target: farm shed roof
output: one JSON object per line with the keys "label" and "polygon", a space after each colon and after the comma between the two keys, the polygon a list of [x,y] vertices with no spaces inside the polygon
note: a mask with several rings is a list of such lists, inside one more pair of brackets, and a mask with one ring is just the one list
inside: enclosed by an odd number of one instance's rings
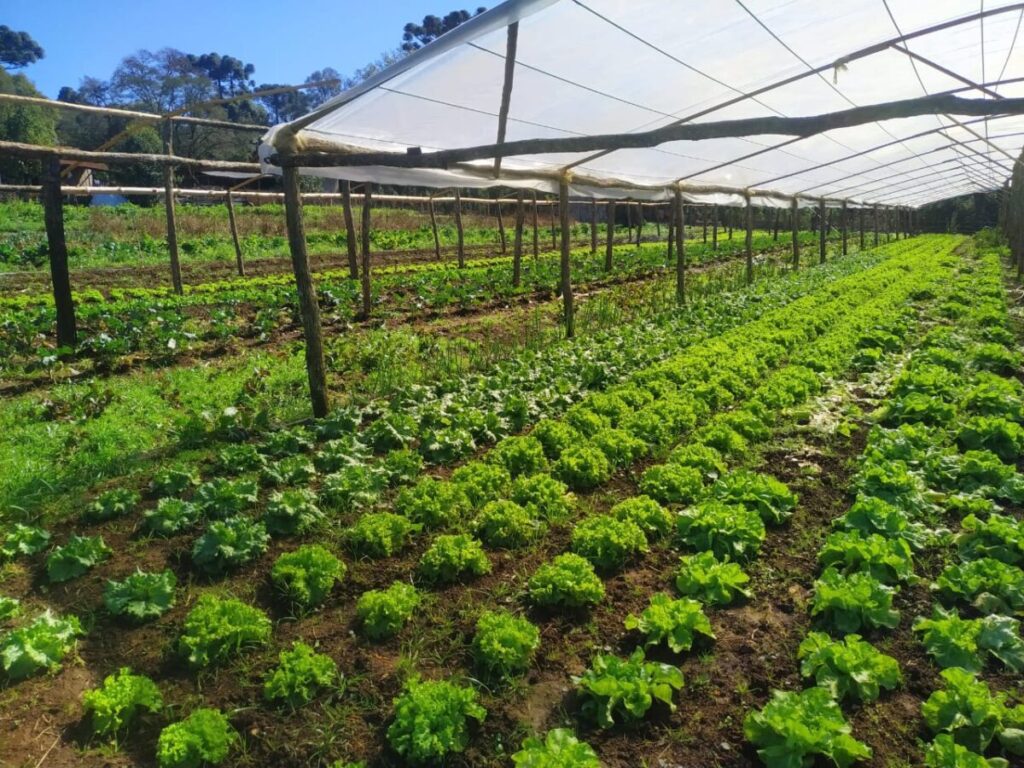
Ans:
{"label": "farm shed roof", "polygon": [[[394,153],[403,157],[498,143],[506,60],[515,58],[504,142],[641,132],[672,125],[750,118],[809,116],[936,94],[991,100],[1024,97],[1024,40],[1019,40],[1024,3],[991,5],[961,0],[846,0],[826,3],[806,0],[509,0],[472,20],[299,120],[273,128],[265,137],[259,154],[269,172],[271,155],[290,152]],[[789,201],[769,194],[850,200],[852,204],[918,205],[960,193],[997,188],[1009,177],[1024,136],[1024,115],[968,116],[925,114],[834,129],[806,137],[768,134],[667,142],[650,148],[504,155],[497,171],[494,159],[477,159],[431,168],[375,164],[301,168],[303,174],[394,184],[440,187],[521,187],[556,192],[559,178],[569,174],[572,196],[668,199],[677,184],[691,202],[738,203],[746,189],[762,204],[789,205]],[[508,27],[516,22],[518,31],[512,48]]]}

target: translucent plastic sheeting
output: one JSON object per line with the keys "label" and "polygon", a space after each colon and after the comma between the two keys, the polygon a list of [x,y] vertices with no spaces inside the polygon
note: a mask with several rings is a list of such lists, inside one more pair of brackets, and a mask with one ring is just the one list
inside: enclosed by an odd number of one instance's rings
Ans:
{"label": "translucent plastic sheeting", "polygon": [[[958,0],[848,0],[825,3],[807,0],[510,0],[483,14],[289,126],[299,148],[352,152],[428,152],[496,143],[509,23],[520,22],[506,141],[645,131],[675,123],[758,117],[817,115],[871,104],[949,92],[972,98],[1024,97],[1024,46],[1021,4],[981,5],[989,15],[916,37],[918,30],[980,13],[978,2]],[[802,206],[826,197],[829,205],[918,205],[959,193],[999,188],[1008,176],[1024,142],[1024,115],[982,118],[935,115],[876,122],[802,138],[772,135],[665,143],[655,148],[503,157],[497,178],[492,159],[467,163],[445,170],[374,166],[301,169],[304,175],[427,187],[516,187],[556,193],[559,178],[568,172],[573,197],[669,200],[680,183],[687,202],[742,204],[745,190],[761,205],[790,206],[789,200],[764,194],[803,195]],[[911,39],[897,43],[927,62],[892,47],[841,65],[853,51],[906,35]],[[259,153],[268,172],[277,172],[267,161],[284,126],[277,126],[265,136]],[[772,86],[825,65],[829,70],[777,87]]]}

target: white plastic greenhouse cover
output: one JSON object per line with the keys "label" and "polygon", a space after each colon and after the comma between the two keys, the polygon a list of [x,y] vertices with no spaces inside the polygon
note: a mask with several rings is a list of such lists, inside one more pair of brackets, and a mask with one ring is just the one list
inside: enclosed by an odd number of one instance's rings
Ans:
{"label": "white plastic greenhouse cover", "polygon": [[[701,115],[691,122],[770,116],[804,116],[945,92],[976,98],[1024,97],[1024,54],[1016,52],[1024,4],[987,4],[958,0],[510,0],[467,22],[354,89],[348,90],[297,123],[299,145],[345,152],[428,152],[496,143],[504,75],[508,24],[520,22],[506,141],[645,131]],[[427,187],[514,187],[557,192],[559,176],[569,169],[572,197],[667,199],[680,181],[688,201],[739,204],[743,195],[701,190],[709,185],[749,191],[758,204],[788,206],[789,201],[758,194],[765,191],[860,204],[918,205],[957,194],[999,188],[1010,174],[1024,138],[1024,115],[979,118],[933,115],[871,123],[808,137],[764,136],[671,142],[653,148],[577,154],[545,154],[503,157],[497,179],[490,159],[443,170],[374,166],[301,169],[304,175]],[[856,51],[894,38],[920,60],[892,47],[834,68],[833,64]],[[751,98],[736,98],[824,65],[830,68]],[[267,172],[280,172],[267,162],[282,124],[265,135],[259,154]],[[914,32],[982,12],[986,16],[918,36]]]}

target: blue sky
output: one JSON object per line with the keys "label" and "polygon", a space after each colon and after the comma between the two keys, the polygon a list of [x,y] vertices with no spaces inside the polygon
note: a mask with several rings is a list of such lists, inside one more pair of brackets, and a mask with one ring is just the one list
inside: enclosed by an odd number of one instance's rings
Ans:
{"label": "blue sky", "polygon": [[197,54],[215,52],[234,56],[255,65],[257,82],[300,83],[310,72],[330,66],[345,75],[400,44],[403,25],[431,13],[440,15],[456,8],[475,9],[480,3],[475,1],[463,6],[451,0],[308,0],[297,2],[257,0],[176,0],[165,2],[145,0],[5,0],[1,22],[14,29],[29,32],[45,50],[45,59],[22,70],[46,96],[55,97],[63,84],[75,87],[86,74],[106,80],[123,57],[142,49],[170,47]]}

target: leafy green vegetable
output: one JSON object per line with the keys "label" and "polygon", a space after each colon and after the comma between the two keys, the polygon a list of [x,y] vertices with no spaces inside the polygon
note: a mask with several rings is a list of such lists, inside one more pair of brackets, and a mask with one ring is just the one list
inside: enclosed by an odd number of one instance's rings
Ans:
{"label": "leafy green vegetable", "polygon": [[560,521],[568,517],[575,504],[575,497],[562,482],[546,474],[537,474],[532,476],[516,478],[513,482],[510,494],[511,500],[519,504],[536,516],[548,521]]}
{"label": "leafy green vegetable", "polygon": [[997,417],[985,416],[975,416],[966,420],[957,433],[956,440],[961,448],[967,450],[986,450],[994,453],[1005,462],[1015,462],[1024,450],[1024,427],[1015,422]]}
{"label": "leafy green vegetable", "polygon": [[538,629],[525,618],[518,617],[506,611],[485,611],[478,619],[473,644],[474,657],[479,667],[495,677],[506,678],[525,671],[529,666],[536,651],[540,644],[540,634]]}
{"label": "leafy green vegetable", "polygon": [[234,517],[256,505],[258,500],[258,487],[254,481],[242,478],[233,480],[224,478],[216,478],[201,485],[196,489],[193,500],[207,517],[219,520]]}
{"label": "leafy green vegetable", "polygon": [[711,495],[718,500],[731,504],[739,504],[758,513],[766,524],[779,525],[787,519],[795,508],[798,500],[796,495],[783,483],[772,476],[741,469],[737,469],[723,475],[711,488]]}
{"label": "leafy green vegetable", "polygon": [[749,598],[753,595],[748,587],[749,577],[736,562],[718,560],[713,552],[707,551],[690,556],[680,557],[680,566],[676,573],[675,584],[680,594],[695,598],[710,605],[727,605],[739,597]]}
{"label": "leafy green vegetable", "polygon": [[137,569],[135,573],[130,575],[121,581],[108,580],[104,589],[103,600],[108,611],[113,615],[127,618],[135,622],[143,622],[159,618],[174,605],[175,597],[176,578],[170,569],[159,572],[147,572]]}
{"label": "leafy green vegetable", "polygon": [[86,519],[92,521],[104,521],[127,515],[135,509],[141,500],[139,494],[130,489],[120,488],[106,491],[94,500],[87,508],[85,512]]}
{"label": "leafy green vegetable", "polygon": [[544,531],[544,525],[526,509],[512,501],[500,500],[487,503],[473,522],[472,530],[486,545],[496,548],[511,549],[522,546],[536,539]]}
{"label": "leafy green vegetable", "polygon": [[412,522],[427,528],[436,528],[455,524],[471,511],[472,505],[464,487],[457,483],[441,481],[426,476],[414,486],[402,490],[397,498],[395,506],[396,511]]}
{"label": "leafy green vegetable", "polygon": [[569,488],[579,491],[591,490],[608,481],[612,474],[612,465],[602,451],[591,443],[571,445],[562,450],[552,469],[555,476],[567,484]]}
{"label": "leafy green vegetable", "polygon": [[572,446],[579,444],[583,438],[579,432],[566,423],[549,419],[540,420],[530,434],[542,444],[544,452],[548,459],[554,460],[559,458],[562,452]]}
{"label": "leafy green vegetable", "polygon": [[875,628],[879,627],[894,628],[899,623],[899,612],[891,607],[895,589],[880,582],[868,573],[859,572],[846,575],[829,566],[815,583],[811,609],[812,616],[821,616],[827,626],[841,633],[856,632],[862,628]]}
{"label": "leafy green vegetable", "polygon": [[12,630],[0,638],[0,664],[6,676],[13,681],[21,680],[41,670],[53,671],[59,668],[62,660],[74,647],[76,638],[84,633],[77,618],[73,616],[59,617],[47,610],[28,625]]}
{"label": "leafy green vegetable", "polygon": [[134,675],[128,667],[120,669],[118,673],[106,677],[101,687],[87,691],[82,695],[83,707],[86,713],[91,715],[92,728],[94,733],[101,736],[110,736],[129,728],[141,709],[155,714],[163,710],[163,700],[159,688],[151,679],[143,675]]}
{"label": "leafy green vegetable", "polygon": [[511,477],[508,470],[504,466],[479,462],[470,462],[455,470],[451,476],[451,482],[462,490],[469,502],[472,509],[479,509],[485,504],[503,497],[508,491],[511,483]]}
{"label": "leafy green vegetable", "polygon": [[248,648],[265,644],[270,638],[271,622],[262,611],[233,598],[220,598],[210,594],[202,594],[184,621],[183,631],[179,641],[182,652],[193,667],[200,668],[220,663]]}
{"label": "leafy green vegetable", "polygon": [[863,572],[886,584],[911,581],[914,577],[911,549],[905,540],[897,538],[887,538],[879,534],[864,535],[858,531],[830,533],[819,553],[819,562],[826,567],[833,567],[845,573]]}
{"label": "leafy green vegetable", "polygon": [[645,495],[640,495],[623,500],[610,509],[610,514],[620,521],[629,521],[638,526],[648,538],[655,538],[668,535],[672,530],[674,522],[674,515],[655,500]]}
{"label": "leafy green vegetable", "polygon": [[184,532],[196,524],[202,514],[195,504],[176,498],[161,498],[156,507],[144,510],[142,525],[144,531],[154,536],[169,537]]}
{"label": "leafy green vegetable", "polygon": [[312,647],[301,642],[294,642],[290,650],[282,651],[279,655],[279,666],[269,674],[264,683],[263,693],[266,700],[273,702],[282,702],[293,708],[297,708],[311,701],[320,690],[332,686],[338,678],[337,666],[332,658],[324,654],[316,653]]}
{"label": "leafy green vegetable", "polygon": [[453,583],[466,577],[480,576],[490,572],[491,565],[481,543],[468,534],[450,534],[437,536],[419,560],[418,573],[426,580],[435,583]]}
{"label": "leafy green vegetable", "polygon": [[347,569],[342,562],[323,546],[315,544],[301,546],[294,551],[285,553],[278,557],[271,570],[271,581],[291,604],[303,610],[308,610],[321,605],[336,583],[344,577]]}
{"label": "leafy green vegetable", "polygon": [[925,754],[924,765],[928,768],[1008,768],[1008,762],[1001,758],[986,758],[971,751],[955,742],[952,736],[948,734],[940,734],[929,744]]}
{"label": "leafy green vegetable", "polygon": [[200,482],[195,470],[187,469],[166,468],[157,471],[151,479],[150,491],[153,496],[160,497],[180,496],[187,490]]}
{"label": "leafy green vegetable", "polygon": [[591,441],[606,457],[615,468],[624,468],[632,465],[648,454],[649,449],[647,443],[622,429],[608,428],[599,431],[592,436]]}
{"label": "leafy green vegetable", "polygon": [[413,534],[421,530],[422,526],[412,522],[406,517],[391,513],[381,512],[364,514],[354,525],[346,530],[344,534],[346,542],[353,552],[364,557],[376,558],[389,557],[403,549],[409,542]]}
{"label": "leafy green vegetable", "polygon": [[85,537],[73,534],[65,545],[55,548],[48,556],[46,562],[47,575],[50,581],[56,583],[79,577],[96,565],[108,559],[113,552],[105,543],[102,536]]}
{"label": "leafy green vegetable", "polygon": [[641,528],[631,521],[618,519],[609,515],[595,515],[577,523],[573,529],[571,541],[573,551],[590,561],[596,568],[607,571],[617,570],[624,566],[629,559],[648,550],[647,540]]}
{"label": "leafy green vegetable", "polygon": [[192,562],[197,569],[210,575],[220,575],[252,561],[267,551],[269,540],[269,536],[263,523],[239,516],[224,520],[217,520],[210,523],[206,532],[195,541],[192,550]]}
{"label": "leafy green vegetable", "polygon": [[159,768],[199,768],[203,765],[217,765],[226,759],[238,735],[227,719],[218,709],[202,708],[194,711],[185,719],[164,728],[158,738],[156,755]]}
{"label": "leafy green vegetable", "polygon": [[932,586],[947,603],[959,600],[972,606],[981,613],[990,614],[996,613],[1013,614],[1024,610],[1024,570],[1017,566],[1007,564],[994,558],[982,558],[961,564],[955,564],[947,567]]}
{"label": "leafy green vegetable", "polygon": [[711,446],[694,443],[689,443],[674,449],[668,458],[669,462],[699,470],[705,478],[714,480],[726,473],[727,466],[720,452]]}
{"label": "leafy green vegetable", "polygon": [[525,475],[532,475],[547,469],[548,464],[543,445],[537,438],[531,435],[507,437],[500,442],[488,453],[487,460],[501,464],[510,474],[513,478]]}
{"label": "leafy green vegetable", "polygon": [[25,525],[20,523],[13,523],[0,541],[0,560],[12,559],[19,556],[31,556],[44,550],[48,545],[51,537],[48,531],[38,527]]}
{"label": "leafy green vegetable", "polygon": [[471,688],[462,687],[448,681],[421,681],[413,676],[406,682],[402,694],[394,701],[396,717],[386,733],[389,743],[400,756],[415,764],[439,761],[450,754],[463,752],[469,743],[469,720],[483,721],[487,714],[485,709],[477,703],[477,693]]}
{"label": "leafy green vegetable", "polygon": [[970,672],[980,672],[988,655],[997,659],[1015,672],[1024,671],[1024,641],[1020,637],[1018,620],[1004,616],[988,616],[978,619],[963,619],[955,609],[947,611],[937,604],[930,619],[919,617],[913,626],[914,631],[922,634],[922,640],[928,652],[942,668],[960,667]]}
{"label": "leafy green vegetable", "polygon": [[694,549],[712,551],[720,560],[730,557],[742,560],[753,556],[760,547],[766,536],[764,523],[758,513],[743,506],[711,500],[700,503],[679,513],[677,520],[677,531],[681,540]]}
{"label": "leafy green vegetable", "polygon": [[293,535],[306,533],[324,519],[324,515],[316,505],[316,495],[308,489],[294,489],[272,494],[267,504],[263,518],[267,531],[273,535]]}
{"label": "leafy green vegetable", "polygon": [[651,598],[649,607],[644,610],[639,617],[631,614],[624,621],[626,629],[635,629],[646,635],[645,646],[656,645],[664,642],[675,654],[690,650],[697,634],[711,639],[715,637],[708,619],[700,602],[687,598],[674,600],[664,593],[657,593]]}
{"label": "leafy green vegetable", "polygon": [[511,755],[515,768],[601,768],[601,764],[592,747],[580,741],[567,729],[558,728],[548,731],[543,740],[535,735],[524,740],[521,750]]}
{"label": "leafy green vegetable", "polygon": [[955,537],[959,555],[962,560],[971,560],[985,558],[993,558],[1012,565],[1024,565],[1024,521],[1019,521],[1009,516],[992,513],[983,521],[974,515],[969,515],[961,521],[961,532]]}
{"label": "leafy green vegetable", "polygon": [[843,640],[834,640],[824,633],[811,631],[799,645],[798,657],[801,661],[801,672],[804,677],[814,678],[817,685],[828,690],[833,699],[840,703],[848,697],[861,702],[875,701],[879,696],[881,689],[894,690],[901,682],[902,678],[898,662],[892,657],[879,652],[875,647],[856,634],[848,634]]}
{"label": "leafy green vegetable", "polygon": [[683,687],[683,676],[680,670],[672,665],[646,661],[643,649],[637,648],[627,660],[610,654],[596,654],[589,669],[581,676],[574,679],[581,692],[583,714],[595,720],[600,727],[607,728],[613,726],[617,718],[627,721],[642,719],[655,701],[661,701],[675,712],[674,692]]}
{"label": "leafy green vegetable", "polygon": [[552,562],[540,566],[529,580],[528,585],[530,598],[536,604],[542,606],[564,606],[570,608],[576,608],[596,604],[604,598],[605,592],[604,585],[594,572],[593,566],[588,560],[574,553],[566,553],[556,557]]}
{"label": "leafy green vegetable", "polygon": [[664,504],[687,504],[693,502],[702,495],[704,489],[702,476],[700,470],[678,464],[669,463],[652,466],[645,470],[640,479],[639,488],[642,493]]}
{"label": "leafy green vegetable", "polygon": [[797,768],[811,763],[816,754],[828,759],[841,768],[845,768],[862,759],[869,759],[873,750],[851,736],[851,729],[838,705],[825,688],[813,687],[799,692],[773,691],[771,700],[759,711],[749,713],[744,722],[745,737],[758,748],[758,755],[768,768]]}
{"label": "leafy green vegetable", "polygon": [[392,636],[401,629],[421,603],[422,599],[415,587],[404,582],[395,581],[387,590],[369,590],[361,595],[356,606],[356,615],[362,624],[364,633],[372,639],[380,639]]}
{"label": "leafy green vegetable", "polygon": [[0,625],[19,615],[21,610],[20,602],[18,599],[2,595],[0,595]]}
{"label": "leafy green vegetable", "polygon": [[977,679],[973,673],[958,667],[953,667],[941,671],[946,687],[933,693],[921,706],[925,722],[932,732],[949,732],[957,743],[975,752],[984,753],[993,739],[997,738],[1003,747],[1013,754],[1024,755],[1024,706],[1012,708],[1006,706],[1006,695],[998,692],[993,694],[986,683]]}

